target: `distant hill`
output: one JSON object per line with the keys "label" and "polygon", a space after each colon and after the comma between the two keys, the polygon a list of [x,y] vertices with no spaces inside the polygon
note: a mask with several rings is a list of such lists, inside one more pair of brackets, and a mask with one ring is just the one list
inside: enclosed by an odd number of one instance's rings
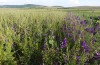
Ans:
{"label": "distant hill", "polygon": [[26,4],[24,5],[0,5],[0,8],[59,8],[57,9],[61,8],[65,8],[61,6],[46,6],[40,5],[30,4]]}
{"label": "distant hill", "polygon": [[73,7],[69,7],[57,6],[46,6],[40,5],[30,4],[26,4],[24,5],[0,5],[0,8],[50,8],[63,9],[78,9],[85,10],[85,9],[87,10],[90,9],[88,10],[93,9],[100,9],[100,6],[81,6]]}
{"label": "distant hill", "polygon": [[100,6],[79,6],[75,7],[67,7],[70,9],[94,9],[92,10],[96,9],[100,9]]}
{"label": "distant hill", "polygon": [[33,8],[40,7],[38,8],[42,7],[46,7],[47,6],[38,5],[30,4],[26,4],[24,5],[0,5],[0,8],[31,8],[35,7]]}

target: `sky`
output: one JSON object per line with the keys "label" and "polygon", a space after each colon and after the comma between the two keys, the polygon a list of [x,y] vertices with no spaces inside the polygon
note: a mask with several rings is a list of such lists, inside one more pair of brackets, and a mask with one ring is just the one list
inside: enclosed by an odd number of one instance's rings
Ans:
{"label": "sky", "polygon": [[17,5],[30,4],[44,5],[49,6],[62,6],[67,7],[80,6],[100,6],[100,0],[0,0],[0,5]]}

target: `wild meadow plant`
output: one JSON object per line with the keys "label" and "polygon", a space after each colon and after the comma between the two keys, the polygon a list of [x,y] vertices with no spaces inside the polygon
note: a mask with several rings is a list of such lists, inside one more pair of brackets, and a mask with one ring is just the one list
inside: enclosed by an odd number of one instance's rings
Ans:
{"label": "wild meadow plant", "polygon": [[[12,12],[10,12],[1,14],[0,25],[0,65],[96,65],[100,64],[100,16],[99,16],[95,18],[91,16],[90,15],[90,19],[80,18],[82,17],[77,16],[70,12],[68,13],[60,11],[56,11],[38,10],[39,11],[29,10],[26,12],[27,11],[20,10],[20,12],[16,14],[8,14]],[[11,11],[14,13],[16,12]],[[42,13],[38,12],[41,11]],[[31,12],[36,12],[34,13]],[[45,11],[47,12],[44,12]]]}

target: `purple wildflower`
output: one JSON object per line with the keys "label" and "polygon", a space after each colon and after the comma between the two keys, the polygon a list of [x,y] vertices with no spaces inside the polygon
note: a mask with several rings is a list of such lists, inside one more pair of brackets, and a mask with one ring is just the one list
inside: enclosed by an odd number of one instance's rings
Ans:
{"label": "purple wildflower", "polygon": [[86,28],[85,30],[90,33],[94,34],[95,30],[93,26],[92,28]]}
{"label": "purple wildflower", "polygon": [[80,56],[77,56],[77,60],[81,59],[80,58]]}
{"label": "purple wildflower", "polygon": [[68,37],[72,37],[73,36],[72,33],[67,33],[66,36]]}
{"label": "purple wildflower", "polygon": [[100,53],[98,51],[94,56],[93,58],[96,60],[100,60]]}
{"label": "purple wildflower", "polygon": [[91,19],[93,19],[91,15],[90,18]]}
{"label": "purple wildflower", "polygon": [[63,55],[63,58],[64,60],[68,58],[67,57],[64,53]]}
{"label": "purple wildflower", "polygon": [[65,44],[67,44],[67,39],[65,38],[63,42]]}
{"label": "purple wildflower", "polygon": [[80,65],[80,56],[78,56],[76,57],[77,61],[77,64]]}
{"label": "purple wildflower", "polygon": [[91,31],[91,33],[95,34],[94,33],[94,28],[92,26]]}
{"label": "purple wildflower", "polygon": [[94,28],[91,28],[91,33],[94,34],[95,30],[94,32]]}
{"label": "purple wildflower", "polygon": [[64,48],[63,41],[60,45],[60,48]]}
{"label": "purple wildflower", "polygon": [[65,38],[63,42],[60,44],[60,48],[65,48],[67,44],[67,42],[68,42],[66,38]]}
{"label": "purple wildflower", "polygon": [[76,20],[79,20],[79,18],[80,17],[76,16]]}
{"label": "purple wildflower", "polygon": [[91,30],[88,28],[86,28],[85,31],[89,32]]}
{"label": "purple wildflower", "polygon": [[96,55],[100,56],[100,53],[98,52],[97,51]]}
{"label": "purple wildflower", "polygon": [[90,51],[88,46],[86,45],[86,41],[81,41],[82,50],[86,52],[89,52]]}
{"label": "purple wildflower", "polygon": [[86,25],[86,20],[82,21],[79,23],[84,26]]}
{"label": "purple wildflower", "polygon": [[97,41],[93,38],[92,41],[93,44]]}
{"label": "purple wildflower", "polygon": [[82,41],[81,43],[82,47],[86,47],[87,46],[85,41]]}
{"label": "purple wildflower", "polygon": [[99,23],[97,21],[95,25],[97,28],[99,25]]}
{"label": "purple wildflower", "polygon": [[100,16],[98,16],[99,21],[100,20]]}
{"label": "purple wildflower", "polygon": [[66,24],[64,24],[63,27],[64,27],[64,31],[66,31]]}

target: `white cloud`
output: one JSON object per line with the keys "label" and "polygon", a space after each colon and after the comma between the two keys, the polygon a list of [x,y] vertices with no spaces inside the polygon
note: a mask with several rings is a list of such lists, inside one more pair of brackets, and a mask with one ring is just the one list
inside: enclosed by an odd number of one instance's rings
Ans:
{"label": "white cloud", "polygon": [[8,1],[5,0],[0,0],[0,3],[4,3]]}
{"label": "white cloud", "polygon": [[73,5],[78,5],[80,3],[79,0],[69,0],[69,3]]}

